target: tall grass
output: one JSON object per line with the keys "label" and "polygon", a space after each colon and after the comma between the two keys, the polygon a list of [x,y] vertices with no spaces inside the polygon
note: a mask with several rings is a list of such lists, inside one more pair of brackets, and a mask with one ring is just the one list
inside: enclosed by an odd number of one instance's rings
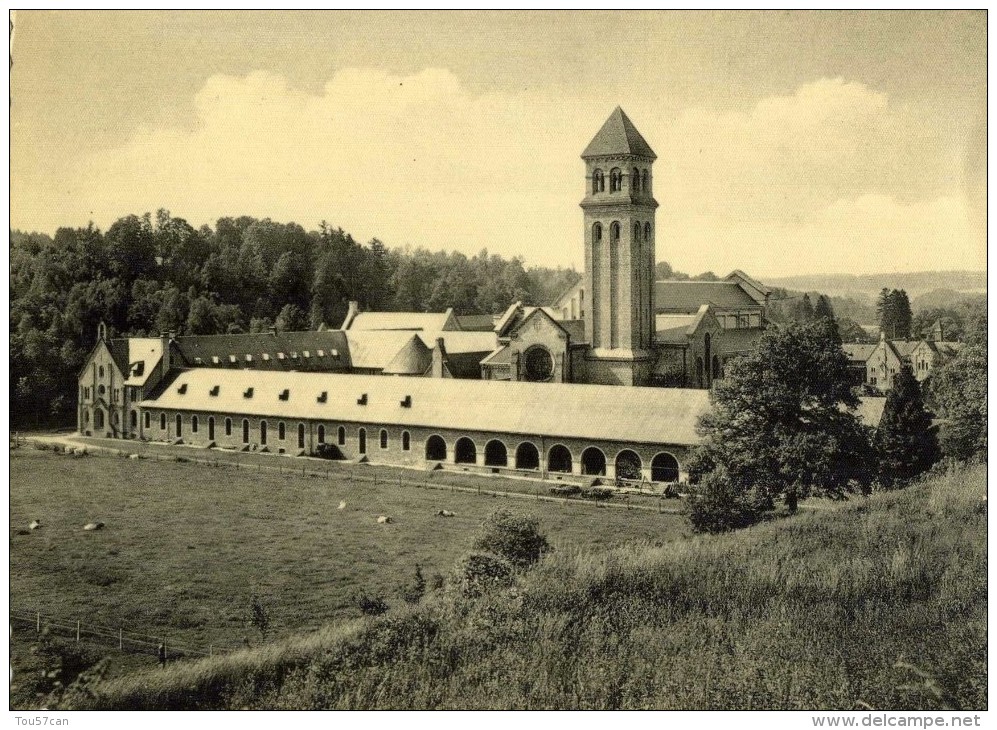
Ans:
{"label": "tall grass", "polygon": [[599,552],[566,549],[551,554],[509,588],[472,601],[447,592],[423,604],[275,647],[108,682],[83,704],[95,707],[409,708],[526,708],[909,709],[986,707],[986,467],[940,473],[906,490],[857,499],[841,510],[814,512],[722,536],[704,536],[659,547],[643,543]]}

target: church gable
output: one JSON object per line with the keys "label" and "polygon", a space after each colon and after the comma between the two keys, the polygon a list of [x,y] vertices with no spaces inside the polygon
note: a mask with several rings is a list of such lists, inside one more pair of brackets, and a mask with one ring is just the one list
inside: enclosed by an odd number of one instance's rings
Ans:
{"label": "church gable", "polygon": [[526,314],[510,333],[509,351],[510,355],[510,376],[512,380],[523,380],[537,382],[570,382],[570,376],[566,368],[569,334],[544,309],[536,308]]}

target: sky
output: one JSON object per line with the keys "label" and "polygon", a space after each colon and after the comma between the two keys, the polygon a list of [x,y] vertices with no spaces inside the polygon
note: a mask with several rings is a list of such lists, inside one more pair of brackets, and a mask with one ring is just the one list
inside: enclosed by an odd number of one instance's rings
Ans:
{"label": "sky", "polygon": [[121,216],[164,208],[198,226],[240,214],[299,223],[312,231],[323,219],[365,242],[376,237],[388,245],[522,256],[528,265],[582,267],[583,149],[619,104],[655,151],[656,256],[687,272],[744,270],[757,277],[829,273],[986,269],[986,12],[711,12],[78,12],[18,11],[15,16],[11,78],[11,227],[53,234],[58,227],[95,224],[104,229]]}

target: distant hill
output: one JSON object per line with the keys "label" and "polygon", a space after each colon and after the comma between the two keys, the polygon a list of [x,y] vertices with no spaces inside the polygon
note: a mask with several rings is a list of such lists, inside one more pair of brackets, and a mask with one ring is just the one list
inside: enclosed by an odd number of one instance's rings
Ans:
{"label": "distant hill", "polygon": [[859,297],[863,295],[875,299],[882,287],[906,290],[912,301],[920,295],[943,289],[963,294],[975,294],[986,293],[986,271],[937,271],[924,272],[858,275],[843,274],[803,275],[763,279],[766,285],[800,291],[817,291],[834,296]]}

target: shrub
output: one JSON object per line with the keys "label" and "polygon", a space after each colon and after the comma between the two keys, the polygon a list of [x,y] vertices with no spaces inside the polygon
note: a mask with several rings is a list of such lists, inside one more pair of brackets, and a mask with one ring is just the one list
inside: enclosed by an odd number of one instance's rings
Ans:
{"label": "shrub", "polygon": [[321,458],[333,460],[338,460],[343,458],[342,454],[337,446],[323,442],[316,447],[315,455]]}
{"label": "shrub", "polygon": [[418,604],[426,593],[426,581],[421,570],[421,567],[417,564],[415,568],[415,572],[412,581],[406,584],[401,587],[401,596],[408,604]]}
{"label": "shrub", "polygon": [[573,496],[581,493],[581,487],[577,485],[562,485],[550,487],[549,490],[550,494],[560,496]]}
{"label": "shrub", "polygon": [[599,500],[607,500],[612,498],[614,494],[613,488],[607,487],[591,487],[581,492],[581,497],[586,499]]}
{"label": "shrub", "polygon": [[506,559],[498,555],[482,552],[472,552],[459,559],[455,568],[454,586],[462,596],[469,598],[476,598],[493,588],[507,586],[512,583],[513,565]]}
{"label": "shrub", "polygon": [[370,595],[361,589],[354,597],[354,602],[363,615],[372,616],[382,615],[388,611],[388,605],[382,597]]}
{"label": "shrub", "polygon": [[254,595],[251,597],[249,611],[249,624],[260,632],[261,640],[265,641],[270,627],[270,620],[269,613],[258,597]]}
{"label": "shrub", "polygon": [[747,489],[720,469],[702,477],[699,483],[690,494],[688,506],[688,516],[693,528],[699,532],[723,532],[752,525],[759,521],[766,510],[771,508],[771,504],[762,491],[753,489]]}
{"label": "shrub", "polygon": [[539,532],[539,521],[534,517],[515,514],[505,509],[499,509],[490,515],[483,525],[483,531],[473,545],[475,550],[500,556],[517,568],[527,567],[538,561],[543,553],[550,550],[548,540]]}

